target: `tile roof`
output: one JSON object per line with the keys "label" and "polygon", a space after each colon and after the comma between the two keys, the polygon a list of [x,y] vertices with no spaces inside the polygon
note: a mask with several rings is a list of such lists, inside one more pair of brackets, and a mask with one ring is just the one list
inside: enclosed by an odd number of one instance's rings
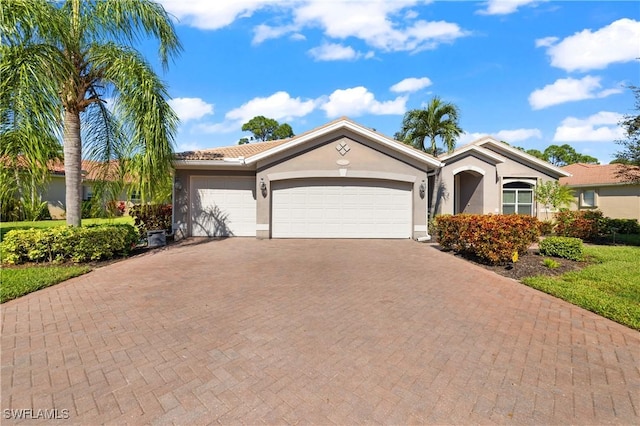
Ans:
{"label": "tile roof", "polygon": [[583,185],[622,184],[626,183],[622,172],[629,167],[621,164],[593,165],[595,164],[576,163],[562,167],[562,169],[572,174],[572,176],[560,178],[560,183],[572,186],[577,185]]}
{"label": "tile roof", "polygon": [[196,151],[189,151],[174,154],[177,160],[222,160],[226,158],[250,157],[250,156],[258,154],[267,150],[283,144],[292,140],[293,138],[285,139],[273,141],[257,142],[240,145],[213,148]]}

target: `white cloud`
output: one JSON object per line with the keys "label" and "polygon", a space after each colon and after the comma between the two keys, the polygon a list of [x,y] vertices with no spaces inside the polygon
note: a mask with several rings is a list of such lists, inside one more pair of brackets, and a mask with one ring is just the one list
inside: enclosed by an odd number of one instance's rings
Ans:
{"label": "white cloud", "polygon": [[368,56],[356,51],[351,47],[333,43],[324,43],[323,45],[310,49],[308,53],[317,61],[355,60],[362,57],[366,57]]}
{"label": "white cloud", "polygon": [[640,55],[640,21],[625,18],[616,21],[594,32],[587,29],[568,37],[557,43],[549,42],[550,38],[541,39],[536,41],[537,46],[548,46],[547,53],[551,59],[551,65],[567,71],[586,71],[596,69],[603,69],[612,64],[636,60]]}
{"label": "white cloud", "polygon": [[505,130],[501,130],[497,132],[489,133],[471,132],[473,133],[465,133],[458,138],[457,142],[457,146],[463,146],[479,139],[490,135],[496,139],[507,142],[511,144],[534,138],[538,139],[542,138],[542,134],[540,130],[536,128],[531,129],[521,128],[522,129]]}
{"label": "white cloud", "polygon": [[499,140],[503,140],[511,144],[512,143],[518,142],[534,138],[540,139],[543,136],[540,130],[536,128],[531,129],[523,128],[520,129],[508,130],[500,130],[499,132],[495,133],[495,137]]}
{"label": "white cloud", "polygon": [[241,106],[226,113],[225,118],[243,123],[258,115],[262,115],[277,120],[290,120],[294,117],[301,117],[307,115],[315,109],[316,105],[315,100],[308,100],[304,101],[299,98],[292,98],[287,92],[279,91],[268,97],[257,97],[247,102]]}
{"label": "white cloud", "polygon": [[510,14],[516,12],[518,8],[525,5],[539,2],[539,0],[489,0],[485,2],[486,8],[477,12],[480,14],[489,15],[503,15]]}
{"label": "white cloud", "polygon": [[470,133],[466,132],[459,137],[456,142],[456,146],[459,147],[466,145],[488,135],[487,133],[477,133],[479,132]]}
{"label": "white cloud", "polygon": [[253,42],[259,43],[271,38],[278,38],[288,33],[310,27],[320,27],[327,38],[338,40],[344,40],[351,37],[362,40],[371,47],[385,51],[416,51],[436,48],[439,44],[452,42],[468,34],[456,24],[442,21],[430,22],[415,19],[418,15],[413,11],[402,12],[412,5],[417,4],[419,0],[398,0],[394,1],[370,0],[366,2],[366,11],[363,11],[363,3],[358,1],[340,0],[328,2],[324,0],[308,0],[303,2],[291,2],[278,4],[283,8],[290,8],[293,17],[292,21],[279,26],[259,25],[255,30]]}
{"label": "white cloud", "polygon": [[275,6],[281,3],[277,0],[250,0],[228,1],[194,0],[159,0],[166,10],[177,18],[181,24],[186,24],[200,29],[213,30],[219,29],[229,25],[239,18],[249,17],[256,11],[263,8],[271,6]]}
{"label": "white cloud", "polygon": [[422,89],[431,85],[432,83],[430,79],[426,77],[418,78],[413,77],[409,78],[406,78],[390,87],[390,91],[398,93],[409,93],[418,91]]}
{"label": "white cloud", "polygon": [[550,106],[572,101],[576,101],[595,98],[603,98],[610,95],[623,92],[622,90],[614,88],[599,90],[603,87],[600,82],[601,78],[587,75],[581,79],[568,78],[556,80],[553,84],[548,85],[541,89],[538,89],[532,92],[529,97],[529,103],[533,109],[542,109]]}
{"label": "white cloud", "polygon": [[623,116],[618,113],[605,111],[601,111],[584,119],[580,119],[573,117],[568,117],[562,121],[560,125],[556,130],[553,141],[558,142],[611,142],[624,137],[624,129],[618,125]]}
{"label": "white cloud", "polygon": [[168,101],[169,104],[174,111],[183,123],[191,120],[196,120],[208,115],[214,114],[214,106],[206,102],[199,98],[175,98]]}
{"label": "white cloud", "polygon": [[393,100],[381,102],[375,99],[375,96],[364,87],[359,86],[352,88],[335,90],[323,103],[320,108],[323,109],[328,117],[349,116],[353,117],[365,114],[384,115],[402,115],[406,110],[407,96],[400,96]]}
{"label": "white cloud", "polygon": [[550,36],[552,37],[547,37],[535,40],[535,46],[538,47],[549,47],[556,43],[559,39],[560,38],[556,37]]}

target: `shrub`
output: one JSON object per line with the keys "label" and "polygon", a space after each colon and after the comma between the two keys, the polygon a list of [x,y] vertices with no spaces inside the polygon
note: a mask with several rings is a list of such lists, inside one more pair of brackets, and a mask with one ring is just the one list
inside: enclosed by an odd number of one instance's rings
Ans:
{"label": "shrub", "polygon": [[572,211],[565,210],[556,214],[556,234],[562,236],[578,238],[585,240],[591,240],[595,239],[601,234],[606,232],[605,219],[601,211],[597,210],[591,211]]}
{"label": "shrub", "polygon": [[583,244],[582,239],[570,237],[554,236],[556,237],[548,237],[541,241],[539,247],[540,253],[544,255],[569,259],[572,260],[582,260],[583,256]]}
{"label": "shrub", "polygon": [[141,236],[145,236],[148,230],[167,230],[167,232],[171,232],[172,220],[172,206],[169,204],[160,204],[142,205],[138,204],[131,207],[128,214],[134,218],[134,222]]}
{"label": "shrub", "polygon": [[551,235],[553,232],[555,224],[551,221],[545,220],[546,221],[541,221],[539,222],[539,226],[540,234],[543,235]]}
{"label": "shrub", "polygon": [[116,224],[112,225],[100,225],[81,227],[71,227],[63,226],[47,228],[20,230],[13,230],[6,233],[0,246],[2,253],[3,261],[12,264],[27,262],[45,262],[70,260],[74,262],[85,262],[91,260],[109,259],[122,255],[127,255],[138,240],[137,232],[133,226],[126,224]]}
{"label": "shrub", "polygon": [[542,263],[543,263],[544,266],[550,269],[555,269],[562,265],[557,261],[553,259],[549,258],[545,258]]}
{"label": "shrub", "polygon": [[605,226],[607,233],[615,232],[621,234],[640,234],[640,225],[636,219],[622,219],[604,218]]}
{"label": "shrub", "polygon": [[519,215],[477,215],[462,214],[453,216],[445,215],[436,217],[438,242],[444,249],[453,250],[459,253],[477,257],[480,261],[491,264],[498,264],[511,262],[515,254],[521,255],[527,252],[530,245],[538,239],[539,233],[539,221],[535,217]]}

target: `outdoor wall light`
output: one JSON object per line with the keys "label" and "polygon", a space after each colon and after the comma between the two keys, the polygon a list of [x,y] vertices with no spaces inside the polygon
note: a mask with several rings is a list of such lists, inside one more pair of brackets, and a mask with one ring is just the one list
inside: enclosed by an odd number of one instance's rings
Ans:
{"label": "outdoor wall light", "polygon": [[268,196],[267,195],[267,188],[266,184],[263,177],[262,179],[261,177],[260,182],[260,189],[263,196],[264,197]]}
{"label": "outdoor wall light", "polygon": [[175,189],[179,191],[183,188],[181,179],[179,177],[175,177],[174,181],[174,185]]}
{"label": "outdoor wall light", "polygon": [[419,187],[419,191],[420,197],[424,199],[426,190],[426,187],[425,180],[422,180],[422,181]]}

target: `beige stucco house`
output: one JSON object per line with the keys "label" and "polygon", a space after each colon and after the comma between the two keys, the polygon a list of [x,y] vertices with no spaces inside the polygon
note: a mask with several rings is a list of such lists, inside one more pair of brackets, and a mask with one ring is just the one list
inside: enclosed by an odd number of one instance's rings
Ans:
{"label": "beige stucco house", "polygon": [[579,163],[562,167],[572,176],[560,178],[560,183],[568,185],[574,190],[575,202],[570,208],[581,210],[601,210],[604,216],[619,219],[633,219],[640,220],[640,184],[631,184],[624,179],[621,169],[628,166],[618,164],[596,165]]}
{"label": "beige stucco house", "polygon": [[491,138],[485,138],[438,159],[345,118],[341,118],[290,139],[233,146],[177,154],[175,162],[173,228],[177,238],[188,236],[244,236],[264,238],[423,238],[429,235],[427,223],[429,202],[434,185],[437,181],[438,213],[466,212],[538,214],[538,208],[532,204],[532,189],[538,180],[555,179],[568,173]]}

